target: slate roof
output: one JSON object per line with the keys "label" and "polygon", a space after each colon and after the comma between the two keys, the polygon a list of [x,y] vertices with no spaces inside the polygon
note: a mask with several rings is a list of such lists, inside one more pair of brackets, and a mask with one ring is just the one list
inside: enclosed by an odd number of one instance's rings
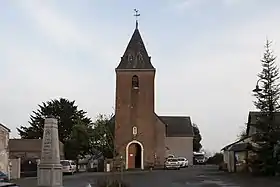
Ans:
{"label": "slate roof", "polygon": [[[161,121],[163,123],[166,125],[166,136],[169,137],[192,137],[194,136],[193,132],[193,128],[192,123],[190,117],[186,116],[159,116],[155,114]],[[114,122],[110,124],[114,125],[115,115],[109,120],[112,122]]]}
{"label": "slate roof", "polygon": [[117,67],[116,70],[155,70],[155,69],[151,63],[151,60],[148,54],[141,36],[138,28],[136,28],[132,36],[124,53],[122,57],[121,56],[121,61]]}
{"label": "slate roof", "polygon": [[239,143],[232,145],[229,149],[229,151],[235,151],[235,152],[248,150],[249,146],[249,143]]}
{"label": "slate roof", "polygon": [[[8,148],[10,152],[41,152],[42,143],[42,139],[10,139],[8,143]],[[60,141],[60,147],[64,146],[63,145]]]}
{"label": "slate roof", "polygon": [[186,116],[158,116],[165,125],[166,123],[166,136],[169,137],[193,137],[193,128],[192,123],[190,117]]}
{"label": "slate roof", "polygon": [[[233,146],[233,149],[237,149],[241,148],[237,146],[235,148],[234,145],[244,144],[242,143],[241,142],[249,138],[251,137],[249,135],[248,137],[244,137],[232,143],[227,145],[221,149],[222,151],[226,150],[230,148],[230,151]],[[247,143],[243,143],[245,144]]]}
{"label": "slate roof", "polygon": [[103,153],[97,150],[98,149],[93,149],[93,154],[91,155],[87,155],[83,158],[79,159],[78,163],[81,164],[86,164],[90,161],[88,160],[103,159]]}
{"label": "slate roof", "polygon": [[[246,131],[247,135],[249,135],[250,127],[256,124],[257,124],[257,122],[263,114],[264,116],[265,114],[266,113],[262,113],[257,111],[250,111],[248,117],[247,127]],[[275,112],[274,115],[274,120],[280,123],[280,112]]]}

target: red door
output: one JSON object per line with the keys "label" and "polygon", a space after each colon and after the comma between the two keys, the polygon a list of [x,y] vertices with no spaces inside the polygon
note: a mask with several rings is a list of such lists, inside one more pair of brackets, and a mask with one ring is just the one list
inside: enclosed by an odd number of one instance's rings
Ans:
{"label": "red door", "polygon": [[129,145],[127,158],[128,160],[128,169],[136,168],[135,167],[135,161],[136,147],[135,143],[133,143]]}

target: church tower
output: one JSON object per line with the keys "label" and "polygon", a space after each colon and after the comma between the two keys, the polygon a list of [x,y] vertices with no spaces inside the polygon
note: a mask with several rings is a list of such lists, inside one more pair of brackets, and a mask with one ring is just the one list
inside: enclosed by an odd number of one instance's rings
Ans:
{"label": "church tower", "polygon": [[155,129],[154,97],[154,89],[155,69],[152,64],[150,56],[148,54],[138,28],[138,23],[136,20],[136,27],[132,36],[117,68],[115,69],[116,73],[116,90],[115,113],[115,145],[117,153],[125,160],[126,169],[138,168],[143,169],[154,159],[155,149],[156,144],[154,139]]}

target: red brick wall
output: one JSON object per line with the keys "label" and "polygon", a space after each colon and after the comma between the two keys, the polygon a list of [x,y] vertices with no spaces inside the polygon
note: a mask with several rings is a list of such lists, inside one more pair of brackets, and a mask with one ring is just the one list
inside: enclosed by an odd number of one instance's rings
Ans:
{"label": "red brick wall", "polygon": [[156,153],[157,157],[156,161],[158,166],[164,166],[165,157],[166,157],[165,139],[166,133],[165,135],[166,130],[165,125],[162,121],[160,121],[158,117],[155,114],[156,126],[155,136],[156,140]]}
{"label": "red brick wall", "polygon": [[[147,165],[148,162],[153,162],[156,144],[155,133],[155,121],[156,123],[154,112],[154,83],[155,71],[139,71],[121,72],[117,71],[116,86],[115,126],[115,143],[117,151],[125,158],[125,149],[127,144],[134,139],[135,139],[142,143],[144,147],[144,165]],[[132,75],[137,75],[139,79],[139,90],[132,90]],[[138,135],[135,137],[133,136],[132,131],[133,126],[136,126],[138,130]]]}

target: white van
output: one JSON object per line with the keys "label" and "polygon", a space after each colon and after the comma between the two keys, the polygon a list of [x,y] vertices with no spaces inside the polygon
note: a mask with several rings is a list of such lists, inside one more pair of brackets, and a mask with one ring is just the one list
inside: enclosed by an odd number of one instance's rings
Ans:
{"label": "white van", "polygon": [[62,172],[66,174],[67,172],[67,174],[71,174],[73,175],[76,171],[76,165],[74,161],[70,160],[61,160],[60,162],[62,166]]}

